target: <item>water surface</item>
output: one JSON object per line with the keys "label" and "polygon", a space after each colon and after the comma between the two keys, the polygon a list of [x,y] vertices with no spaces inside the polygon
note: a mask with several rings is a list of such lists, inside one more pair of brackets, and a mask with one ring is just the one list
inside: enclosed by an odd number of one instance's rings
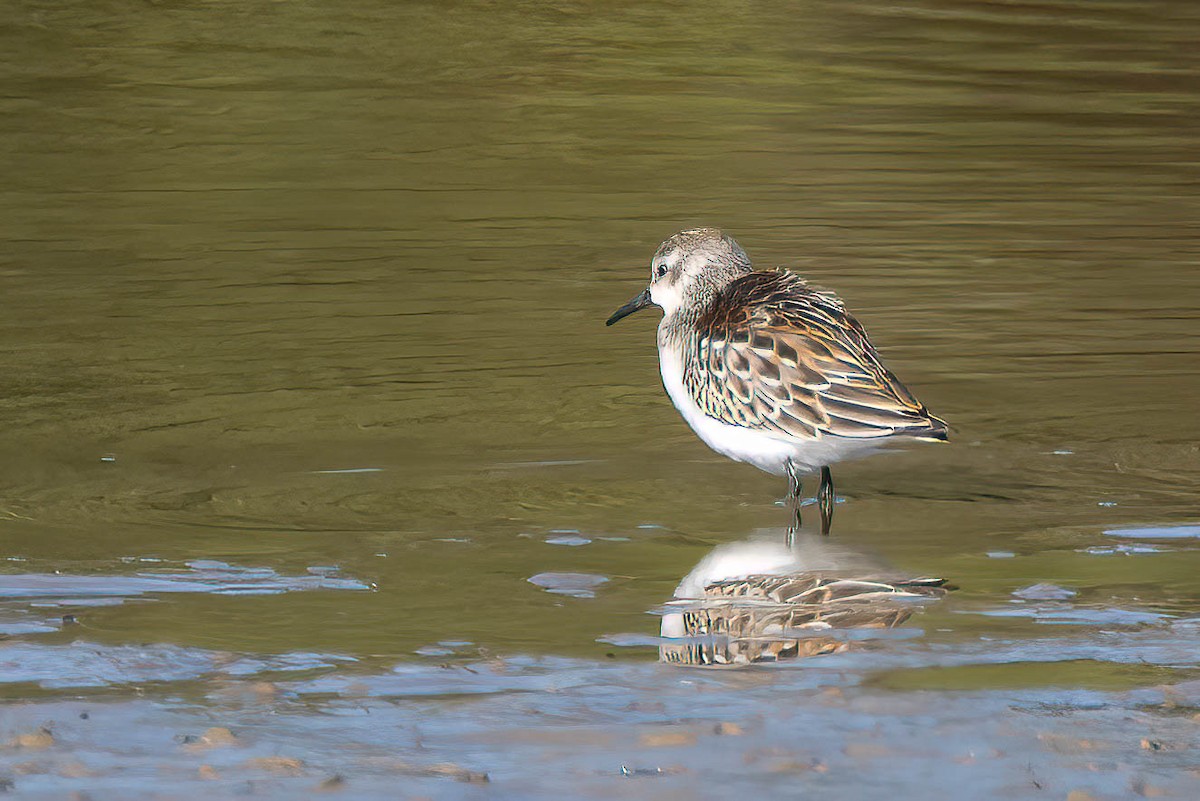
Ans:
{"label": "water surface", "polygon": [[[659,385],[649,316],[605,330],[602,320],[642,286],[657,242],[685,225],[721,225],[763,266],[787,265],[844,296],[902,380],[953,428],[953,443],[839,467],[835,540],[899,574],[947,576],[961,589],[920,618],[921,640],[877,643],[855,677],[900,705],[972,691],[1000,709],[1013,694],[1087,690],[1118,709],[1136,689],[1189,680],[1196,667],[1200,510],[1200,305],[1196,132],[1200,124],[1200,8],[1189,2],[914,3],[690,4],[311,4],[79,5],[18,1],[1,33],[0,348],[0,617],[3,708],[0,741],[58,715],[83,686],[133,716],[134,687],[148,681],[164,709],[204,709],[212,686],[318,673],[337,686],[440,660],[530,659],[584,674],[635,706],[681,679],[653,665],[656,609],[710,549],[781,527],[780,481],[710,453],[676,416]],[[720,693],[731,720],[762,714],[796,675],[772,671],[750,679],[762,694]],[[503,777],[499,747],[446,757]],[[1126,765],[1091,790],[1121,795],[1143,778]],[[637,724],[616,708],[583,713],[581,726]],[[661,767],[612,752],[595,769],[603,772]],[[231,592],[230,575],[266,577],[268,592]],[[1041,583],[1075,593],[1050,600],[1012,595]],[[768,783],[761,758],[728,769]],[[501,707],[491,719],[497,739],[518,707]],[[932,772],[954,761],[934,752],[922,763]],[[98,653],[113,667],[84,682]],[[412,708],[384,703],[401,728]]]}

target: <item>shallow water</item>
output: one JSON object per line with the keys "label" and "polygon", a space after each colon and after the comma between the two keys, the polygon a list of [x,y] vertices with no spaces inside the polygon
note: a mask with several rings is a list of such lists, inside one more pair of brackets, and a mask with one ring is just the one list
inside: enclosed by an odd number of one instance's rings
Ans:
{"label": "shallow water", "polygon": [[[702,4],[359,4],[353,9],[291,4],[134,5],[104,5],[16,2],[0,35],[1,283],[0,431],[0,781],[45,797],[85,788],[96,798],[151,792],[165,769],[184,796],[208,763],[228,793],[247,783],[281,797],[341,774],[346,790],[384,794],[401,775],[419,796],[483,791],[519,798],[568,786],[659,796],[739,783],[943,784],[965,775],[958,742],[984,716],[975,754],[1003,752],[977,774],[981,799],[1041,786],[1102,797],[1186,791],[1196,694],[1169,701],[1162,686],[1195,680],[1200,562],[1200,283],[1195,132],[1200,124],[1200,8],[1192,3],[805,3],[784,9]],[[655,664],[660,605],[715,546],[781,535],[780,481],[711,454],[675,415],[657,380],[651,319],[639,316],[606,330],[602,320],[642,286],[650,253],[667,234],[695,223],[724,226],[761,265],[787,265],[843,295],[906,384],[953,427],[953,443],[840,466],[834,540],[846,556],[904,575],[947,576],[959,589],[904,625],[917,633],[778,669],[696,674]],[[240,739],[210,764],[171,738],[228,726]],[[294,750],[304,768],[246,762]],[[935,732],[942,745],[908,752],[914,732]],[[744,730],[737,738],[706,734],[723,720]]]}

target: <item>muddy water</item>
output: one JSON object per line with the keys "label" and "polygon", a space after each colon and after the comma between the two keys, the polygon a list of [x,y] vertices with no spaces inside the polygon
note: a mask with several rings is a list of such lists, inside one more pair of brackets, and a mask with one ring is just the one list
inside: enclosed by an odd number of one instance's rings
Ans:
{"label": "muddy water", "polygon": [[[1113,795],[1184,788],[1196,693],[1187,689],[1197,667],[1200,554],[1200,283],[1195,133],[1200,125],[1200,10],[1193,3],[806,3],[785,9],[696,4],[359,4],[352,10],[308,4],[78,5],[15,2],[1,36],[0,425],[0,780],[33,793],[149,793],[168,774],[180,795],[201,778],[288,795],[321,782],[384,794],[400,775],[416,794],[457,796],[488,772],[495,790],[527,798],[537,787],[637,788],[651,798],[728,781],[862,783],[864,759],[892,781],[954,780],[982,759],[979,798],[1040,786]],[[658,386],[651,320],[639,316],[607,331],[601,321],[643,284],[648,257],[662,237],[694,223],[727,227],[761,265],[789,265],[844,296],[908,386],[954,426],[954,444],[839,467],[838,547],[899,574],[949,576],[959,590],[868,650],[811,659],[803,668],[691,676],[656,664],[657,607],[713,547],[781,534],[780,482],[711,454],[680,422]],[[743,734],[736,749],[712,732],[724,721]],[[904,751],[914,732],[933,732],[928,748]]]}

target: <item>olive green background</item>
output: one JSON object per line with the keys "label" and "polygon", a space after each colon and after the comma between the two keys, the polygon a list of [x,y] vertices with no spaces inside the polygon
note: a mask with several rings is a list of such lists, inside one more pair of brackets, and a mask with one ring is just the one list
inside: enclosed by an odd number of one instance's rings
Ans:
{"label": "olive green background", "polygon": [[[1075,588],[1081,603],[1194,614],[1200,601],[1195,539],[1169,543],[1174,553],[1100,556],[1080,549],[1115,544],[1112,527],[1197,523],[1200,480],[1200,313],[1196,133],[1200,128],[1200,6],[1190,2],[523,3],[111,2],[88,4],[7,0],[0,36],[0,557],[0,572],[126,574],[150,567],[127,558],[215,559],[292,574],[331,564],[377,589],[244,597],[177,595],[89,611],[71,637],[264,652],[329,651],[394,660],[447,637],[505,653],[603,655],[603,634],[656,632],[652,609],[711,547],[784,524],[781,481],[708,452],[675,414],[658,383],[651,314],[605,329],[603,319],[643,286],[656,244],[685,225],[725,227],[761,266],[787,265],[845,297],[903,381],[954,428],[954,443],[839,467],[837,542],[907,573],[947,575],[962,589],[924,624],[941,639],[1033,631],[1029,621],[957,613],[1006,605],[1010,591],[1043,580]],[[610,576],[595,599],[562,598],[525,581],[547,570]],[[560,528],[594,540],[576,549],[543,542]]]}

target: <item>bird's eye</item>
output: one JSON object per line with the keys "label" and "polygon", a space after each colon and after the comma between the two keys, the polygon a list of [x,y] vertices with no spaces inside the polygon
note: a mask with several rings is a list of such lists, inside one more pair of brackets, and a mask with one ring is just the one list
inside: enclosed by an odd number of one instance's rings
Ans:
{"label": "bird's eye", "polygon": [[664,264],[660,264],[655,268],[654,272],[654,276],[656,280],[660,279],[666,275],[668,271],[668,267]]}

